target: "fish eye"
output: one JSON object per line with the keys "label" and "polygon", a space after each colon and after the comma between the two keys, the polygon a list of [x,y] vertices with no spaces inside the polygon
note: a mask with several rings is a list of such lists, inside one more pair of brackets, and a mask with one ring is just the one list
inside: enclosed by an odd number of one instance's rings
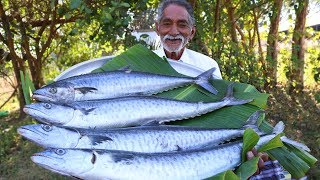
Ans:
{"label": "fish eye", "polygon": [[52,126],[48,125],[43,125],[42,129],[46,131],[47,132],[52,131]]}
{"label": "fish eye", "polygon": [[63,155],[67,152],[63,149],[56,149],[55,152],[57,155]]}
{"label": "fish eye", "polygon": [[50,109],[52,107],[51,104],[47,103],[45,103],[44,106],[46,109]]}
{"label": "fish eye", "polygon": [[50,87],[49,92],[53,94],[57,93],[57,88],[53,87],[55,88],[51,88]]}

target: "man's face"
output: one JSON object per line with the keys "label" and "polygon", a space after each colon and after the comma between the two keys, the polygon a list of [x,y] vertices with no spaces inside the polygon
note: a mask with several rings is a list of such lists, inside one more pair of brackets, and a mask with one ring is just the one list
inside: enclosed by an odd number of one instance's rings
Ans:
{"label": "man's face", "polygon": [[190,23],[188,18],[189,16],[187,10],[183,7],[176,5],[169,5],[164,11],[163,17],[162,17],[161,21],[156,23],[156,30],[158,35],[160,36],[164,49],[170,52],[174,52],[178,53],[185,47],[189,40],[193,38],[195,31],[195,27]]}

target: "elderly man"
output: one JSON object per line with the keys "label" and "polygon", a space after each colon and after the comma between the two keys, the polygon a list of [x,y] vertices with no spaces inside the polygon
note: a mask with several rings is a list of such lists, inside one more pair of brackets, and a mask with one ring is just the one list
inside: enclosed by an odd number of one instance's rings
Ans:
{"label": "elderly man", "polygon": [[[195,24],[194,16],[192,7],[189,3],[184,0],[164,0],[160,5],[158,12],[158,17],[156,23],[156,33],[160,36],[161,40],[162,48],[154,51],[158,55],[161,57],[166,57],[170,59],[177,60],[186,63],[204,70],[207,70],[211,68],[216,67],[216,71],[214,73],[215,77],[222,79],[221,73],[218,65],[216,61],[209,57],[199,53],[186,48],[187,42],[194,37],[196,31]],[[252,176],[251,179],[266,179],[271,178],[276,179],[280,179],[284,177],[283,171],[281,166],[276,162],[268,161],[268,156],[264,153],[257,153],[254,149],[246,154],[249,160],[255,156],[260,156],[259,165],[258,163],[259,168],[256,173],[256,176]],[[265,164],[267,168],[264,169]]]}
{"label": "elderly man", "polygon": [[193,10],[190,4],[185,1],[181,0],[169,1],[168,0],[162,2],[159,8],[158,13],[158,18],[156,22],[156,33],[161,37],[162,48],[154,51],[154,52],[161,57],[165,56],[170,59],[177,60],[181,61],[199,68],[203,70],[208,70],[214,67],[217,69],[214,73],[216,78],[222,79],[221,73],[218,65],[216,61],[209,57],[200,53],[191,50],[186,48],[187,42],[194,37],[196,31]]}

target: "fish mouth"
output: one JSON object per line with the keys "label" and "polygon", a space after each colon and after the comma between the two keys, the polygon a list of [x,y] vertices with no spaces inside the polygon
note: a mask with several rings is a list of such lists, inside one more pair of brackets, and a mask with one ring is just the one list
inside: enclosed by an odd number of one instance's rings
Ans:
{"label": "fish mouth", "polygon": [[[57,167],[57,165],[60,165],[64,163],[64,161],[63,160],[59,160],[63,162],[59,162],[58,163],[56,158],[53,158],[49,156],[44,155],[39,153],[36,153],[32,155],[31,158],[32,161],[40,166],[53,172],[68,176],[69,176],[71,175],[64,172],[60,171],[55,168],[52,167]],[[42,162],[47,162],[49,158],[50,161],[51,160],[56,161],[55,166],[54,164],[51,166],[44,163]]]}
{"label": "fish mouth", "polygon": [[45,102],[55,102],[54,98],[46,96],[39,94],[34,94],[33,93],[32,98],[38,101]]}
{"label": "fish mouth", "polygon": [[48,115],[39,110],[35,108],[29,107],[31,106],[26,105],[23,109],[24,112],[37,120],[42,123],[46,124],[51,125],[47,120],[49,120],[44,117],[48,117]]}
{"label": "fish mouth", "polygon": [[[19,127],[17,130],[18,133],[27,139],[37,144],[42,145],[38,142],[45,141],[46,134],[45,134],[41,132],[36,130],[36,129],[25,127],[21,126],[23,127]],[[36,134],[36,136],[32,135],[35,134]]]}

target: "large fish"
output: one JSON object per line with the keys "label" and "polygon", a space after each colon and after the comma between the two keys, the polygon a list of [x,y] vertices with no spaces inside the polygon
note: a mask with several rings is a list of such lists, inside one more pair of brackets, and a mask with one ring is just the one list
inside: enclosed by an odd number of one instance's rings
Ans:
{"label": "large fish", "polygon": [[143,72],[127,71],[114,71],[108,72],[87,74],[76,76],[61,80],[45,86],[37,90],[33,94],[33,98],[39,101],[48,102],[55,102],[65,104],[76,101],[111,98],[124,96],[145,95],[149,95],[192,84],[197,84],[206,89],[213,94],[217,94],[217,90],[208,82],[212,77],[212,73],[216,70],[213,68],[195,77],[179,77],[155,74]]}
{"label": "large fish", "polygon": [[[124,151],[106,150],[92,150],[70,149],[52,149],[37,153],[31,157],[32,161],[45,168],[61,174],[84,179],[166,179],[205,179],[227,170],[232,169],[239,165],[241,161],[242,142],[237,142],[233,143],[228,143],[224,145],[216,146],[209,146],[205,148],[165,153],[141,153]],[[259,141],[259,145],[266,143],[278,133],[274,134],[262,136]]]}
{"label": "large fish", "polygon": [[237,129],[212,129],[196,127],[184,126],[140,126],[136,127],[101,130],[76,129],[64,128],[41,124],[26,125],[19,128],[18,129],[19,134],[43,147],[49,148],[65,148],[88,149],[99,149],[120,150],[140,152],[163,152],[176,151],[202,147],[211,144],[217,145],[238,137],[242,137],[244,130],[249,127],[254,129],[261,134],[257,126],[257,120],[262,111],[258,111],[250,116],[243,128]]}
{"label": "large fish", "polygon": [[204,114],[226,106],[238,105],[250,102],[253,99],[245,100],[238,100],[233,97],[233,85],[229,85],[226,97],[221,100],[223,101],[206,103],[200,102],[189,102],[151,96],[122,97],[111,99],[84,101],[80,101],[71,103],[66,106],[52,103],[44,103],[42,102],[26,105],[23,110],[25,112],[41,122],[60,126],[78,128],[83,128],[98,129],[105,128],[124,127],[142,125],[153,123],[159,123],[161,124],[165,122],[186,119]]}

